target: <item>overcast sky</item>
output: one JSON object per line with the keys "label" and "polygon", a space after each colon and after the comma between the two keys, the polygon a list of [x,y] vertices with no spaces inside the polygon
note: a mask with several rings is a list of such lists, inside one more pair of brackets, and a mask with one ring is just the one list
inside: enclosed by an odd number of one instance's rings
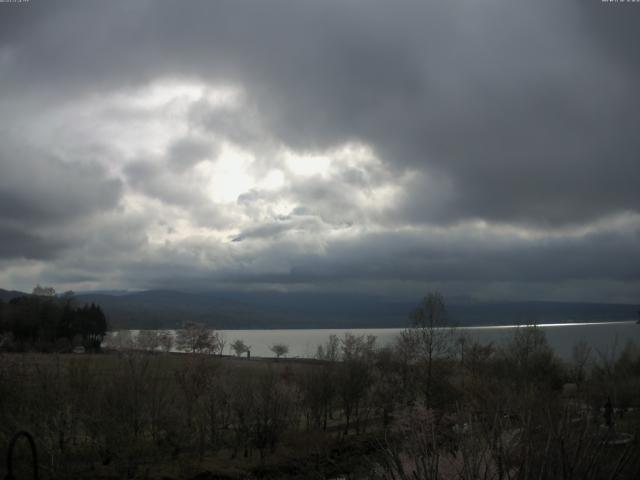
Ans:
{"label": "overcast sky", "polygon": [[0,3],[0,288],[30,289],[38,282],[64,290],[173,288],[203,290],[240,288],[361,292],[412,297],[433,289],[484,299],[541,299],[640,303],[640,4],[579,0],[515,2],[511,0],[383,1],[56,1],[32,0],[26,4]]}

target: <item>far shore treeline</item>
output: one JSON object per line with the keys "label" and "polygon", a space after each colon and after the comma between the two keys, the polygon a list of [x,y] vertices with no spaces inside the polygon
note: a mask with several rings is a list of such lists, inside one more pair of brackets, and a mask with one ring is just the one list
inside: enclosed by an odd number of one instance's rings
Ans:
{"label": "far shore treeline", "polygon": [[68,352],[80,346],[88,351],[98,351],[107,330],[107,319],[100,306],[93,303],[78,305],[72,292],[56,295],[55,289],[38,285],[31,294],[10,299],[7,303],[0,300],[0,350],[11,351]]}

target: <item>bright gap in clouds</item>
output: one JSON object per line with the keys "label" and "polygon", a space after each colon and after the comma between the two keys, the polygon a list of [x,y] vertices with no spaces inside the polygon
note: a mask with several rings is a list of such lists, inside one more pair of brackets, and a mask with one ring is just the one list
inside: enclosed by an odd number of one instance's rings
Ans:
{"label": "bright gap in clouds", "polygon": [[217,159],[212,162],[203,162],[196,166],[198,173],[204,177],[208,178],[208,196],[215,203],[230,203],[235,202],[240,195],[254,187],[256,185],[256,181],[250,173],[251,167],[255,159],[251,153],[229,145],[223,145]]}
{"label": "bright gap in clouds", "polygon": [[371,148],[361,143],[353,142],[348,142],[332,149],[320,152],[299,152],[284,148],[282,156],[287,169],[295,175],[304,176],[314,176],[312,175],[326,176],[333,171],[348,167],[355,168],[364,167],[377,161]]}
{"label": "bright gap in clouds", "polygon": [[204,83],[191,80],[161,79],[152,82],[146,86],[123,93],[117,96],[134,108],[142,108],[155,109],[161,107],[173,106],[178,107],[188,105],[196,101],[205,100],[212,106],[232,108],[238,106],[242,96],[242,92],[240,88],[228,85],[208,85]]}
{"label": "bright gap in clouds", "polygon": [[[383,164],[369,145],[353,140],[322,150],[296,150],[275,135],[252,103],[251,93],[236,85],[211,84],[191,79],[160,78],[144,85],[94,96],[80,97],[49,114],[42,125],[43,139],[59,146],[62,155],[80,162],[86,158],[83,152],[101,151],[95,158],[112,175],[121,178],[126,186],[120,203],[127,215],[140,215],[149,219],[144,231],[151,245],[159,246],[169,242],[175,247],[191,238],[204,237],[224,241],[247,229],[286,221],[296,208],[307,218],[302,223],[282,229],[280,236],[268,237],[267,241],[294,235],[300,239],[310,234],[318,241],[346,234],[344,223],[369,229],[372,215],[395,202],[402,179],[388,177]],[[185,162],[174,156],[185,151],[173,148],[185,141],[187,146]],[[236,124],[243,135],[233,135],[226,130]],[[51,128],[51,118],[64,134],[58,136]],[[312,233],[306,228],[312,225],[322,225],[319,230]],[[244,194],[249,194],[246,201],[238,201]],[[329,188],[335,184],[343,185],[341,189]],[[317,189],[310,195],[304,194],[310,189]],[[80,152],[74,156],[67,154],[74,151]]]}
{"label": "bright gap in clouds", "polygon": [[[89,110],[106,112],[123,111],[139,115],[131,115],[129,119],[105,115],[97,131],[119,140],[118,149],[136,162],[139,156],[154,155],[163,155],[174,141],[193,133],[218,143],[220,147],[214,157],[206,157],[195,163],[192,179],[197,176],[206,187],[206,195],[215,203],[226,204],[236,202],[239,196],[252,190],[279,190],[294,178],[317,176],[325,179],[347,168],[366,169],[379,163],[370,147],[359,142],[349,142],[325,151],[307,152],[296,151],[272,138],[264,138],[275,143],[275,150],[270,153],[256,151],[249,146],[238,144],[224,137],[224,133],[191,124],[190,113],[194,106],[205,105],[209,115],[214,116],[219,112],[236,112],[240,114],[248,108],[244,91],[240,87],[225,85],[209,85],[193,80],[159,79],[145,86],[106,96]],[[269,167],[256,168],[257,160]],[[270,137],[270,131],[261,131],[262,136]]]}

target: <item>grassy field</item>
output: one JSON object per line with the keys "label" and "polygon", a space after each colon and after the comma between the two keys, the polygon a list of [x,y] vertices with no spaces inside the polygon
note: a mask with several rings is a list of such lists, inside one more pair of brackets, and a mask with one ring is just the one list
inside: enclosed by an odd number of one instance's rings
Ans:
{"label": "grassy field", "polygon": [[[34,435],[45,476],[83,478],[191,478],[208,471],[217,478],[244,478],[249,475],[280,479],[284,472],[291,477],[308,478],[314,469],[321,475],[358,470],[358,457],[348,453],[367,451],[375,436],[367,433],[343,435],[344,422],[338,410],[333,412],[326,431],[312,432],[301,412],[294,389],[285,387],[285,396],[272,398],[267,391],[264,398],[254,392],[261,387],[276,390],[304,376],[318,366],[310,361],[224,358],[192,354],[151,354],[110,352],[106,354],[62,355],[32,354],[2,354],[2,401],[3,421],[0,430],[4,446],[13,432],[25,429]],[[259,423],[257,408],[265,423],[280,421],[279,431],[267,434],[279,436],[273,445],[263,445],[249,438],[251,426]],[[253,415],[244,425],[237,425],[233,415]],[[230,402],[229,395],[243,395],[243,401]],[[281,402],[289,410],[282,413],[274,402]]]}

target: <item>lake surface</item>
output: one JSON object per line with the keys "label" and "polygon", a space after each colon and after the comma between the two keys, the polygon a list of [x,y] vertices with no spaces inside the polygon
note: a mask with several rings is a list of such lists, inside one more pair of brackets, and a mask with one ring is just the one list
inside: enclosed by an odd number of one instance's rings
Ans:
{"label": "lake surface", "polygon": [[[278,342],[289,346],[289,357],[309,358],[314,356],[318,346],[325,343],[332,334],[342,336],[348,332],[358,335],[375,335],[379,345],[390,344],[403,329],[395,328],[386,329],[301,329],[279,330],[219,330],[226,342],[224,354],[232,354],[230,344],[239,339],[251,347],[251,354],[255,357],[273,357],[270,347]],[[640,343],[640,326],[632,321],[627,322],[548,324],[538,326],[543,329],[549,343],[561,358],[570,359],[573,347],[577,342],[584,340],[596,351],[609,355],[615,351],[619,354],[629,339]],[[463,333],[469,337],[485,344],[492,342],[498,345],[510,340],[518,326],[480,326],[478,327],[460,327],[456,329],[458,335]]]}

